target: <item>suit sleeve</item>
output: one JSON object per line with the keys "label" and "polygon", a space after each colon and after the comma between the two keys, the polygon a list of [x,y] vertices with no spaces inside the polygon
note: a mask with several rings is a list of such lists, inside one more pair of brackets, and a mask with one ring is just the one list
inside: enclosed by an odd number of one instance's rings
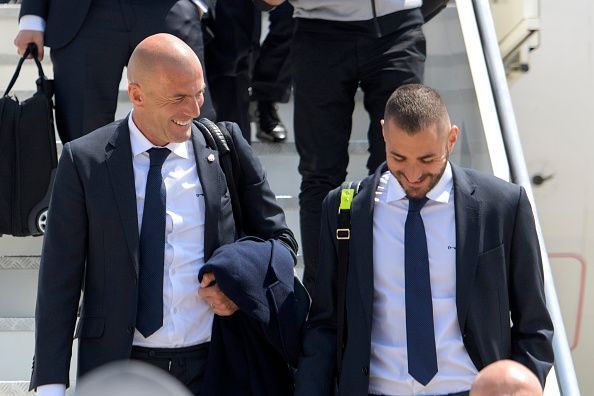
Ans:
{"label": "suit sleeve", "polygon": [[554,357],[552,348],[553,326],[545,302],[542,262],[532,209],[524,189],[521,188],[517,209],[511,249],[510,272],[510,307],[512,323],[511,333],[512,337],[512,358],[530,368],[537,376],[543,386],[547,375],[553,363]]}
{"label": "suit sleeve", "polygon": [[32,389],[45,384],[69,384],[69,370],[73,336],[83,279],[87,240],[87,219],[83,188],[74,161],[70,144],[66,144],[60,159],[49,208],[46,234],[44,240],[39,273],[36,312],[35,353],[31,385]]}
{"label": "suit sleeve", "polygon": [[334,234],[337,222],[336,208],[338,208],[337,195],[337,189],[328,195],[323,202],[320,241],[320,259],[316,274],[316,281],[311,309],[304,333],[303,350],[299,363],[296,379],[296,396],[330,395],[334,393],[334,385],[336,381],[336,346],[337,342],[336,323],[336,295],[337,261]]}
{"label": "suit sleeve", "polygon": [[48,12],[49,6],[49,0],[22,0],[21,6],[19,14],[19,19],[25,15],[35,15],[40,17],[47,21]]}
{"label": "suit sleeve", "polygon": [[259,160],[255,155],[247,142],[243,137],[237,124],[228,122],[224,124],[232,135],[236,150],[242,170],[239,193],[241,202],[245,230],[246,234],[256,236],[265,239],[277,239],[296,257],[298,246],[291,230],[287,227],[283,210],[277,203],[275,194],[271,190],[264,170]]}

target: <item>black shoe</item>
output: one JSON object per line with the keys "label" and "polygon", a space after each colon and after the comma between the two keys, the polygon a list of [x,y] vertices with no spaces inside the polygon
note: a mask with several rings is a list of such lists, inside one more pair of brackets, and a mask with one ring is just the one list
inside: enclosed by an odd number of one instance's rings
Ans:
{"label": "black shoe", "polygon": [[275,142],[281,142],[285,140],[287,135],[287,131],[286,128],[280,120],[277,111],[276,105],[272,102],[259,101],[257,107],[257,111],[258,129],[256,135],[260,140]]}

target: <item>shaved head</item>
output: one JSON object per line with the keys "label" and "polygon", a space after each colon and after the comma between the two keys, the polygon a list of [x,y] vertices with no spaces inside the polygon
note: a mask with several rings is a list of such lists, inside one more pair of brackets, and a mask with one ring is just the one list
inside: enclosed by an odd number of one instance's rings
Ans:
{"label": "shaved head", "polygon": [[540,383],[535,374],[526,367],[519,363],[511,360],[500,360],[489,365],[479,372],[473,384],[470,392],[470,396],[542,396],[542,389]]}
{"label": "shaved head", "polygon": [[140,84],[154,79],[159,72],[169,73],[184,70],[191,71],[201,67],[199,59],[191,48],[182,40],[170,34],[160,33],[148,37],[138,44],[131,56],[128,63],[127,74],[128,82]]}
{"label": "shaved head", "polygon": [[178,143],[188,140],[191,135],[191,120],[198,117],[204,100],[205,83],[200,62],[194,51],[185,43],[174,35],[160,33],[146,38],[133,51],[128,64],[128,93],[133,107],[132,120],[141,133],[154,145],[164,146],[172,142]]}

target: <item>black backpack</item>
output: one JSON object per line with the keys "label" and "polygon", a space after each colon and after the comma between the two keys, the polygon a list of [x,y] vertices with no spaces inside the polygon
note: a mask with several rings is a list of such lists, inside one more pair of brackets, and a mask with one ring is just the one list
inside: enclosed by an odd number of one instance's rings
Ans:
{"label": "black backpack", "polygon": [[[0,234],[8,234],[16,236],[43,235],[44,231],[50,197],[58,161],[57,156],[52,103],[53,90],[52,81],[46,78],[37,55],[37,47],[31,43],[19,61],[15,72],[4,94],[0,100]],[[36,82],[36,94],[22,102],[8,95],[17,79],[24,61],[31,54],[37,66],[39,77]]]}

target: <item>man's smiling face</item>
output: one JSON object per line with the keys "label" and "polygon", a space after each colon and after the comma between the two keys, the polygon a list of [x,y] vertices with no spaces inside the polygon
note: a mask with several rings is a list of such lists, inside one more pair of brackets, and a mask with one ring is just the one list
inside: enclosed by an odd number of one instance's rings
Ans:
{"label": "man's smiling face", "polygon": [[402,187],[409,198],[422,198],[438,183],[445,170],[450,153],[457,139],[458,131],[457,126],[451,126],[448,132],[447,126],[434,123],[423,129],[411,133],[398,127],[394,121],[389,119],[387,123],[382,120],[383,133],[386,146],[386,157],[389,170]]}

